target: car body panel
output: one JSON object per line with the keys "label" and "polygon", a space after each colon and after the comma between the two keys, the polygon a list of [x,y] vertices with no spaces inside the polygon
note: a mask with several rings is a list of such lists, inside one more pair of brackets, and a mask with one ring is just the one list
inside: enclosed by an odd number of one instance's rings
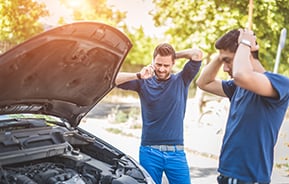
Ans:
{"label": "car body panel", "polygon": [[0,168],[0,184],[24,183],[101,184],[151,184],[155,183],[145,169],[131,157],[104,140],[86,130],[77,126],[83,118],[115,85],[114,81],[121,66],[132,45],[129,39],[120,31],[106,24],[94,22],[77,22],[51,29],[24,42],[0,55]]}
{"label": "car body panel", "polygon": [[110,91],[114,86],[114,80],[122,64],[132,45],[129,39],[121,32],[115,28],[105,24],[93,22],[78,22],[57,27],[36,36],[0,55],[0,114],[31,113],[39,113],[61,117],[67,120],[74,128],[78,125],[82,117]]}

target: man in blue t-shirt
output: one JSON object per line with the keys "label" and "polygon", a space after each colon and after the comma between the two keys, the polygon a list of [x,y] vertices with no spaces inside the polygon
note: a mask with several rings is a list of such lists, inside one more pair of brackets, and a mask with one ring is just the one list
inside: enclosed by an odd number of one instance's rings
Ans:
{"label": "man in blue t-shirt", "polygon": [[[266,71],[258,59],[258,51],[259,47],[256,41],[256,37],[251,30],[235,29],[227,33],[217,40],[215,46],[219,51],[219,55],[205,67],[197,81],[197,85],[202,89],[211,93],[221,96],[228,97],[231,103],[224,137],[219,160],[219,166],[218,170],[220,174],[217,179],[220,184],[238,183],[255,184],[265,184],[270,183],[273,164],[274,152],[274,147],[277,141],[278,133],[288,107],[289,95],[289,79],[284,76]],[[217,73],[222,65],[224,71],[228,73],[233,80],[223,81],[216,79]]]}
{"label": "man in blue t-shirt", "polygon": [[[170,44],[162,43],[155,48],[153,55],[153,63],[145,67],[138,73],[126,73],[120,72],[116,79],[117,87],[127,90],[136,91],[140,97],[142,117],[142,130],[141,143],[139,155],[140,163],[148,172],[157,184],[161,184],[163,172],[165,172],[170,184],[190,184],[190,173],[185,154],[184,149],[183,126],[183,122],[185,114],[187,97],[190,84],[200,69],[202,57],[202,52],[198,49],[190,49],[176,52]],[[182,71],[176,74],[171,73],[176,60],[180,58],[185,58],[189,60],[185,65]]]}

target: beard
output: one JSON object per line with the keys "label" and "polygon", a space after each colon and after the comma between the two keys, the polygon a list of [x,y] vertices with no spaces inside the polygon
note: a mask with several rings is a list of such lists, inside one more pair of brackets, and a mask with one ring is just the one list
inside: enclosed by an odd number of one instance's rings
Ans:
{"label": "beard", "polygon": [[159,73],[161,72],[155,72],[155,74],[158,80],[165,80],[169,79],[170,75],[170,73],[164,72]]}

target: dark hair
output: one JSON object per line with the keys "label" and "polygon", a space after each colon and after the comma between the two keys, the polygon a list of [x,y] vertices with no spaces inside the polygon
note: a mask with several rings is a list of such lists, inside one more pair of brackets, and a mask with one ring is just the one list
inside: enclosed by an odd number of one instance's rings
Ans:
{"label": "dark hair", "polygon": [[176,54],[174,49],[170,44],[166,43],[162,43],[158,45],[157,46],[154,50],[153,57],[154,59],[157,55],[164,56],[170,56],[170,55],[172,56],[172,60],[176,59]]}
{"label": "dark hair", "polygon": [[[231,52],[235,53],[238,47],[238,40],[240,33],[241,32],[237,29],[233,29],[225,34],[217,40],[215,44],[215,48],[221,50],[227,50]],[[251,52],[252,56],[256,59],[258,59],[258,51],[255,51]]]}

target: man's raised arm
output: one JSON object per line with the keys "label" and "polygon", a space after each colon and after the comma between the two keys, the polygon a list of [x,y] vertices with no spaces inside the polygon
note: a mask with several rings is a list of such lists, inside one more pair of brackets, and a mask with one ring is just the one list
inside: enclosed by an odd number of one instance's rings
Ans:
{"label": "man's raised arm", "polygon": [[201,61],[203,56],[202,52],[201,50],[196,48],[192,48],[192,49],[183,50],[176,52],[176,59],[184,58],[189,59],[191,59],[193,61]]}
{"label": "man's raised arm", "polygon": [[209,64],[204,67],[199,77],[196,82],[198,87],[203,90],[220,96],[226,96],[223,90],[222,85],[222,81],[215,78],[218,72],[222,65],[222,62],[220,57],[218,56],[219,57],[215,57]]}

